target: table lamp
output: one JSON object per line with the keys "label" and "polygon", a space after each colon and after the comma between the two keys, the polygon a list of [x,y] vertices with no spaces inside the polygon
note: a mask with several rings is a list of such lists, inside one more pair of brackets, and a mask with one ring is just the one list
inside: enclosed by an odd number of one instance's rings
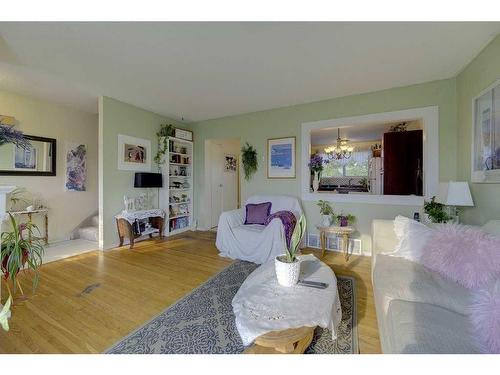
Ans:
{"label": "table lamp", "polygon": [[438,195],[436,201],[445,205],[449,207],[449,214],[454,217],[456,222],[458,221],[457,205],[462,207],[467,206],[474,206],[468,183],[468,182],[450,181],[446,183],[440,183]]}

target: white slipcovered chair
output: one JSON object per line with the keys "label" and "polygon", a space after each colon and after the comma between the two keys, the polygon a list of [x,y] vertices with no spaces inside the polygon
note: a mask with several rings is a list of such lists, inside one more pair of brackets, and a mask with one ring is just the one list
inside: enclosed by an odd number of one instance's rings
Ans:
{"label": "white slipcovered chair", "polygon": [[220,252],[221,256],[228,257],[234,259],[239,259],[261,264],[285,252],[286,244],[284,227],[279,219],[273,219],[267,226],[254,224],[245,225],[246,204],[254,204],[266,202],[272,202],[271,214],[283,210],[292,212],[298,220],[303,213],[300,203],[297,198],[288,196],[278,195],[257,195],[251,197],[245,202],[245,206],[237,210],[223,212],[220,217],[217,231],[216,246]]}

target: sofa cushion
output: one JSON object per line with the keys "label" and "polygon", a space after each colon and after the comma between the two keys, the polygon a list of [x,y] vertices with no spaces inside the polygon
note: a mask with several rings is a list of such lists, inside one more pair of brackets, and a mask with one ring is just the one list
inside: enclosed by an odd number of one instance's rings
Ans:
{"label": "sofa cushion", "polygon": [[378,305],[377,307],[385,311],[377,311],[377,314],[384,314],[387,310],[389,302],[394,299],[427,303],[436,305],[461,314],[467,314],[471,299],[471,292],[467,289],[452,281],[447,279],[417,263],[409,261],[405,259],[383,255],[377,255],[377,264],[373,271],[373,283]]}
{"label": "sofa cushion", "polygon": [[478,349],[475,345],[471,334],[472,330],[470,321],[466,316],[451,311],[441,307],[430,304],[397,300],[393,300],[389,305],[388,316],[390,352],[395,353],[442,353],[479,353]]}
{"label": "sofa cushion", "polygon": [[252,204],[246,204],[246,215],[244,225],[252,224],[256,224],[265,225],[267,217],[270,215],[272,203],[270,202],[262,202],[264,203]]}

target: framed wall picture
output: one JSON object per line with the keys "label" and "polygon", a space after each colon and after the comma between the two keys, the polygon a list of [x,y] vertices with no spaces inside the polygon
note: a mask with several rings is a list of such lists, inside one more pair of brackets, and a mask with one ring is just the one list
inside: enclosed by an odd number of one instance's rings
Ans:
{"label": "framed wall picture", "polygon": [[286,138],[282,138],[268,139],[267,168],[267,172],[268,178],[296,178],[296,162],[295,158],[296,144],[296,137],[288,137]]}
{"label": "framed wall picture", "polygon": [[472,104],[473,114],[473,124],[471,166],[471,181],[477,183],[500,183],[500,80],[499,80],[475,97]]}
{"label": "framed wall picture", "polygon": [[66,146],[66,163],[65,186],[66,191],[86,191],[86,184],[87,170],[86,166],[87,158],[87,152],[86,145],[75,143],[68,143]]}
{"label": "framed wall picture", "polygon": [[224,163],[225,167],[224,168],[225,172],[231,172],[233,173],[237,171],[237,159],[235,155],[227,154],[223,157],[225,157]]}
{"label": "framed wall picture", "polygon": [[118,134],[118,170],[138,171],[149,172],[151,169],[152,150],[151,149],[151,140],[139,138]]}

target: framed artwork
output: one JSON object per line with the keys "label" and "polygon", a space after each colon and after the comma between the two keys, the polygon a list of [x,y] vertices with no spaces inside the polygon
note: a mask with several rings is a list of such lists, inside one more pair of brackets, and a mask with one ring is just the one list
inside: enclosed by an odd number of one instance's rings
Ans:
{"label": "framed artwork", "polygon": [[237,159],[235,155],[231,155],[227,154],[225,156],[225,172],[236,172],[237,168]]}
{"label": "framed artwork", "polygon": [[66,159],[65,190],[69,191],[86,191],[86,174],[87,170],[86,168],[87,154],[86,145],[74,143],[67,144]]}
{"label": "framed artwork", "polygon": [[151,146],[151,140],[139,138],[118,134],[118,170],[138,171],[149,172],[151,169],[151,161],[152,157]]}
{"label": "framed artwork", "polygon": [[29,147],[25,148],[14,145],[14,169],[18,170],[33,171],[37,171],[37,149],[31,145]]}
{"label": "framed artwork", "polygon": [[268,139],[267,170],[267,174],[268,178],[296,178],[296,162],[295,158],[296,142],[296,137],[288,137],[286,138],[282,138]]}
{"label": "framed artwork", "polygon": [[477,183],[500,183],[500,80],[499,80],[475,97],[472,104],[473,113],[471,169],[471,181]]}

